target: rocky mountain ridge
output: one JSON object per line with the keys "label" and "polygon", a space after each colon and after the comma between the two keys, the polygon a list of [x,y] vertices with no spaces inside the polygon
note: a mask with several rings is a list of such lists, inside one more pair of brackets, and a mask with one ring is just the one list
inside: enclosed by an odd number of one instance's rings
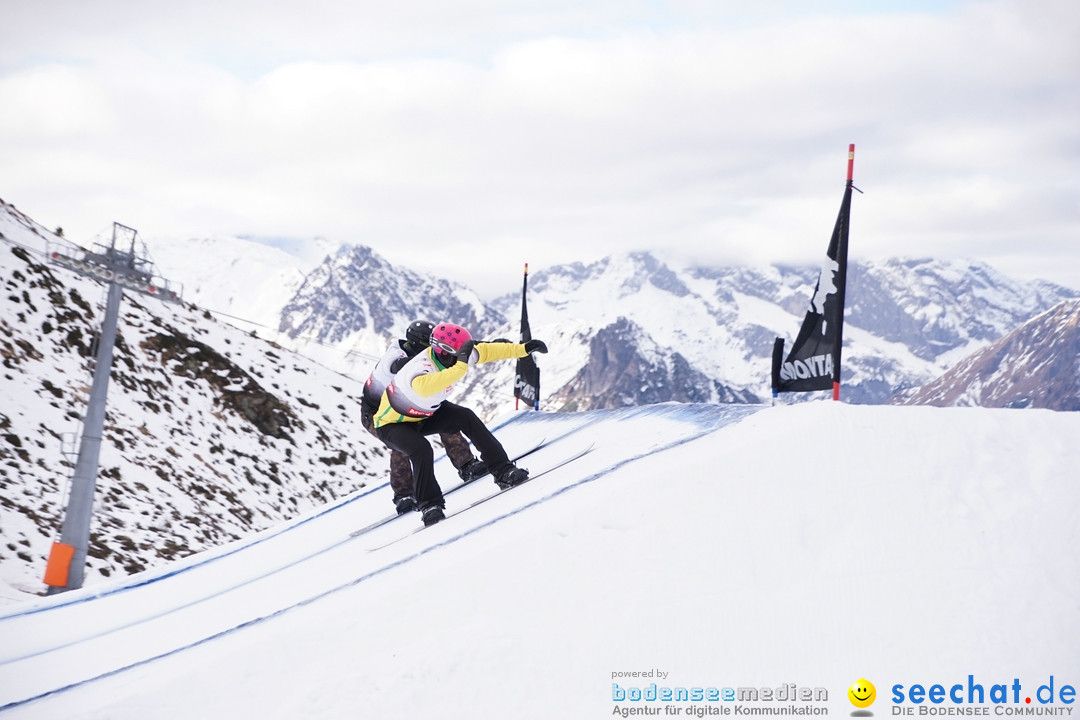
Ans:
{"label": "rocky mountain ridge", "polygon": [[1064,411],[1080,411],[1080,300],[1063,302],[1030,320],[1004,337],[977,351],[934,380],[890,399],[890,403],[910,405],[1001,407],[1010,408],[1037,408]]}
{"label": "rocky mountain ridge", "polygon": [[[550,410],[595,408],[669,401],[759,402],[767,398],[772,340],[779,335],[794,338],[818,274],[814,268],[673,267],[650,253],[640,252],[539,270],[530,275],[528,302],[533,335],[548,340],[553,352],[539,359],[542,370],[542,408]],[[1080,292],[1047,283],[1014,280],[982,263],[917,259],[895,259],[876,263],[850,262],[843,379],[844,400],[856,403],[882,403],[896,393],[932,381],[964,356],[1002,337],[1022,323],[1062,301],[1080,297]],[[297,339],[310,329],[320,343],[343,349],[364,346],[371,355],[413,317],[461,317],[481,336],[517,337],[520,294],[506,295],[478,311],[474,294],[456,290],[467,301],[466,310],[432,302],[431,298],[444,299],[446,288],[427,278],[409,280],[416,292],[385,292],[405,274],[365,248],[338,254],[331,270],[321,268],[311,275],[324,281],[307,283],[302,303],[293,303],[279,330]],[[461,387],[461,400],[490,416],[511,408],[512,371],[494,367],[468,377]],[[380,299],[381,320],[351,321],[340,311],[340,285],[324,279],[343,276],[342,260],[363,259],[347,269],[353,296]],[[340,363],[324,355],[323,361],[353,375],[365,375],[370,359]],[[318,329],[331,321],[333,332]]]}

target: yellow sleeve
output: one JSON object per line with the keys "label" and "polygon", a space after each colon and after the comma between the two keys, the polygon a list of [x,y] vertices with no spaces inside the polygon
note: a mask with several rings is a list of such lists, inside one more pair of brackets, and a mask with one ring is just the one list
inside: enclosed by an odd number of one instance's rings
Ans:
{"label": "yellow sleeve", "polygon": [[474,346],[479,355],[478,363],[481,364],[495,360],[508,359],[512,359],[524,357],[528,354],[525,350],[523,344],[498,342],[500,343],[478,343]]}
{"label": "yellow sleeve", "polygon": [[465,362],[459,361],[449,368],[432,373],[422,374],[412,380],[411,386],[418,394],[424,397],[429,397],[443,391],[463,377],[467,371],[469,365]]}

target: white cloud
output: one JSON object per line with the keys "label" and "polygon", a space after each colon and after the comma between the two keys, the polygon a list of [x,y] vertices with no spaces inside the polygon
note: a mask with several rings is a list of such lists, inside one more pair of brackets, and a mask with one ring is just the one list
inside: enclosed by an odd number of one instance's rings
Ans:
{"label": "white cloud", "polygon": [[[119,219],[149,235],[212,232],[312,236],[370,244],[397,262],[461,272],[463,280],[480,288],[509,266],[512,285],[521,262],[588,260],[611,251],[650,247],[705,257],[760,262],[814,259],[822,251],[842,192],[847,143],[856,142],[856,184],[868,193],[855,199],[852,255],[968,255],[996,263],[1021,245],[1049,261],[1034,273],[1080,287],[1075,241],[1079,226],[1080,6],[1059,0],[977,2],[927,10],[852,13],[852,4],[771,4],[749,14],[728,3],[466,3],[367,4],[343,8],[320,2],[282,8],[235,1],[196,5],[71,3],[57,21],[40,9],[20,8],[18,41],[0,52],[0,94],[18,113],[0,120],[0,147],[8,172],[1,196],[75,237]],[[462,259],[442,257],[448,247]]]}

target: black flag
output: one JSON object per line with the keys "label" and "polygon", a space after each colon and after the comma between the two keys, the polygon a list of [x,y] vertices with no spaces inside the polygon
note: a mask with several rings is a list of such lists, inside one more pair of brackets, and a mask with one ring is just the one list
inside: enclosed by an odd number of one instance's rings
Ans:
{"label": "black flag", "polygon": [[772,375],[773,397],[782,392],[803,392],[833,389],[833,400],[839,400],[842,338],[847,266],[848,242],[854,149],[853,143],[849,148],[847,181],[842,202],[825,259],[803,323],[787,358],[783,359],[783,339],[778,337],[774,345]]}
{"label": "black flag", "polygon": [[[514,396],[518,399],[537,410],[539,409],[540,377],[540,370],[531,354],[517,360],[514,390]],[[522,297],[521,322],[521,343],[532,339],[528,318],[526,300],[528,273],[528,263],[525,264]]]}

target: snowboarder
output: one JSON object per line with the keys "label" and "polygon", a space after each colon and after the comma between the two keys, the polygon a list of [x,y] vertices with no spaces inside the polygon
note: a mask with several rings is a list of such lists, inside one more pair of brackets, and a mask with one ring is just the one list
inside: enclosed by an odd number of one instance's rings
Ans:
{"label": "snowboarder", "polygon": [[[377,437],[373,423],[373,417],[377,410],[383,393],[398,369],[414,356],[428,348],[434,324],[424,320],[416,320],[408,326],[404,339],[393,340],[373,369],[365,383],[361,406],[362,426]],[[449,432],[439,435],[447,455],[463,481],[470,482],[487,472],[483,462],[474,457],[465,438],[459,432]],[[399,514],[410,512],[416,508],[413,492],[412,472],[408,456],[395,450],[391,450],[390,463],[390,485],[393,492],[393,501]]]}
{"label": "snowboarder", "polygon": [[463,326],[442,322],[432,330],[429,349],[416,355],[400,368],[385,390],[373,421],[376,434],[387,446],[408,456],[412,469],[413,494],[421,511],[424,525],[430,525],[445,518],[443,494],[434,474],[432,448],[425,436],[445,432],[463,432],[480,452],[481,458],[499,486],[505,488],[518,484],[528,478],[528,471],[513,465],[501,444],[471,409],[449,402],[447,398],[454,384],[461,380],[471,366],[502,359],[517,359],[533,352],[548,352],[543,341],[532,339],[523,344],[502,342],[476,342]]}

